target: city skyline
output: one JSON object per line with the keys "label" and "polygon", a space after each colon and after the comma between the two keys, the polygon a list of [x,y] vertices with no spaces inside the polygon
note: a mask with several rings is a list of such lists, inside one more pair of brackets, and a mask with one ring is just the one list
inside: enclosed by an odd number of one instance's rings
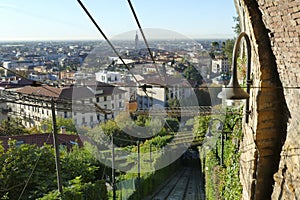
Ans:
{"label": "city skyline", "polygon": [[[61,1],[56,0],[44,2],[45,1],[29,0],[24,2],[3,0],[0,3],[0,9],[4,16],[0,19],[0,23],[2,28],[0,41],[40,40],[98,40],[103,39],[86,15],[76,0],[72,1],[71,0]],[[209,1],[203,1],[191,0],[187,2],[166,0],[162,1],[131,1],[143,28],[162,29],[168,30],[193,39],[234,38],[234,32],[232,28],[235,23],[233,19],[236,15],[234,1],[215,0]],[[126,0],[103,1],[103,0],[95,2],[88,0],[82,1],[108,37],[111,38],[129,31],[133,31],[138,29],[128,4]]]}

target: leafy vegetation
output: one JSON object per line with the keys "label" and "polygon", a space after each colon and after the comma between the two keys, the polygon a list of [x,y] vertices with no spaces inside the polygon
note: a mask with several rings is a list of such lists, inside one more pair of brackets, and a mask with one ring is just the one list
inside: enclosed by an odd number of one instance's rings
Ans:
{"label": "leafy vegetation", "polygon": [[[24,144],[19,146],[16,145],[15,141],[10,141],[10,147],[6,152],[2,151],[0,159],[0,198],[13,200],[16,199],[36,199],[41,198],[50,192],[50,194],[55,193],[50,191],[55,191],[57,187],[56,178],[56,171],[54,157],[54,151],[52,147],[47,145],[40,148],[33,145]],[[95,187],[99,188],[100,186],[99,178],[103,168],[101,164],[90,155],[88,151],[84,149],[76,148],[69,152],[62,150],[61,153],[62,179],[64,187],[69,189],[65,191],[76,192],[79,186],[83,188],[91,188]],[[90,194],[91,189],[82,189],[82,193],[84,196],[87,191]],[[71,180],[79,179],[80,176],[80,184]],[[93,194],[100,194],[98,192]]]}
{"label": "leafy vegetation", "polygon": [[82,177],[80,176],[74,179],[70,181],[69,181],[68,185],[69,186],[63,187],[63,195],[60,195],[58,191],[53,191],[49,193],[43,197],[38,199],[39,200],[55,200],[59,199],[68,200],[106,200],[108,199],[106,186],[105,187],[105,183],[103,180],[99,180],[93,183],[89,182],[86,183],[82,182]]}
{"label": "leafy vegetation", "polygon": [[178,99],[176,98],[169,98],[168,101],[168,105],[171,109],[172,108],[180,107],[180,103]]}
{"label": "leafy vegetation", "polygon": [[17,135],[28,134],[31,132],[25,128],[21,123],[21,120],[19,119],[9,118],[11,119],[2,120],[0,124],[0,136],[8,136]]}
{"label": "leafy vegetation", "polygon": [[222,131],[227,134],[227,139],[224,138],[224,161],[222,166],[220,161],[221,153],[221,143],[219,139],[217,140],[215,145],[207,143],[212,146],[206,146],[202,148],[202,160],[203,170],[205,174],[205,181],[206,197],[208,200],[223,199],[231,199],[236,200],[241,199],[242,192],[242,188],[239,177],[239,171],[240,167],[239,158],[240,157],[239,148],[240,141],[242,140],[241,119],[241,114],[227,114],[225,118],[224,126]]}
{"label": "leafy vegetation", "polygon": [[[72,118],[65,118],[57,116],[56,118],[57,128],[59,128],[63,126],[66,128],[66,133],[71,134],[76,134],[77,132],[77,130],[75,126],[74,122]],[[52,132],[52,119],[48,118],[50,119],[44,120],[41,124],[41,128],[42,130],[45,129],[44,131],[50,133],[48,132]]]}
{"label": "leafy vegetation", "polygon": [[228,61],[231,65],[232,61],[232,54],[235,41],[234,39],[227,39],[222,45],[222,51],[224,55],[228,58]]}
{"label": "leafy vegetation", "polygon": [[183,76],[189,81],[195,82],[196,85],[201,85],[203,82],[203,78],[202,76],[197,70],[191,63],[188,63],[188,65],[183,71]]}

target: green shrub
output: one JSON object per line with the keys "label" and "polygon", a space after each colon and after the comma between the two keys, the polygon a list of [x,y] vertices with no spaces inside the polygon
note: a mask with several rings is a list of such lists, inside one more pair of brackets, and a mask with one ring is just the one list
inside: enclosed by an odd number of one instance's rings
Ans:
{"label": "green shrub", "polygon": [[82,181],[81,177],[76,177],[76,178],[70,181],[69,186],[65,187],[63,187],[63,193],[61,196],[58,191],[53,191],[38,200],[55,200],[59,199],[68,200],[106,200],[108,199],[106,186],[104,181],[97,181],[94,183],[88,182],[90,183],[82,183]]}
{"label": "green shrub", "polygon": [[242,138],[241,119],[241,114],[229,114],[226,115],[224,127],[223,131],[230,132],[227,136],[227,140],[224,139],[224,156],[223,154],[224,161],[223,166],[220,165],[221,147],[221,143],[219,138],[215,146],[218,149],[213,149],[207,152],[205,157],[204,155],[205,162],[204,163],[205,167],[204,171],[205,175],[205,181],[206,199],[211,200],[219,199],[232,200],[237,200],[241,199],[242,193],[242,188],[239,177],[240,167],[240,161],[239,144]]}

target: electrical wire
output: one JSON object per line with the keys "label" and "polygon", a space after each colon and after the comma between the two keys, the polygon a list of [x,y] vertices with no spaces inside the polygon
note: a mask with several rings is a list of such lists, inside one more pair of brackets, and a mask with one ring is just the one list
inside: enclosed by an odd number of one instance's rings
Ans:
{"label": "electrical wire", "polygon": [[31,80],[24,76],[16,73],[16,72],[3,66],[4,65],[0,65],[1,68],[15,75],[20,77],[29,81],[34,81],[32,80]]}
{"label": "electrical wire", "polygon": [[[25,191],[26,188],[35,170],[40,159],[42,155],[42,152],[38,157],[29,176],[26,182],[24,187],[23,188],[21,193],[18,199],[19,200],[20,200]],[[49,134],[45,143],[47,143],[47,142],[49,139],[51,134]]]}
{"label": "electrical wire", "polygon": [[[232,86],[222,85],[224,86],[213,86],[205,85],[201,86],[201,85],[196,87],[188,86],[180,86],[175,88],[182,89],[214,89],[231,88],[236,88]],[[300,86],[250,86],[250,89],[300,89]],[[151,88],[165,88],[168,86],[163,86],[155,83],[154,85],[154,82],[151,86]],[[118,86],[116,83],[115,86],[110,86],[112,87],[116,87],[116,86],[120,87],[129,88],[136,88],[135,86],[127,85]],[[248,87],[246,86],[239,86],[243,89],[245,89]],[[87,86],[95,86],[93,85],[84,85]]]}
{"label": "electrical wire", "polygon": [[153,63],[158,74],[162,82],[163,80],[163,79],[156,64],[155,60],[153,56],[153,53],[152,53],[145,35],[143,30],[140,24],[139,20],[132,4],[130,0],[128,0],[128,4],[129,4],[131,10],[137,24],[140,32],[142,35],[143,39],[145,43],[150,56],[152,61],[153,61]]}
{"label": "electrical wire", "polygon": [[[2,67],[3,69],[8,71],[13,74],[26,80],[31,82],[32,80],[33,84],[32,82],[32,86],[38,86],[42,87],[47,90],[57,95],[59,95],[59,93],[56,93],[58,92],[52,90],[49,88],[48,88],[44,86],[46,85],[50,87],[54,87],[44,82],[36,81],[30,79],[20,74],[19,74],[16,72],[1,65],[0,64],[1,69]],[[45,85],[43,85],[44,83]]]}
{"label": "electrical wire", "polygon": [[[77,0],[77,1],[81,7],[83,9],[90,19],[102,36],[106,41],[117,56],[121,61],[124,66],[125,66],[128,71],[132,76],[140,88],[144,88],[143,87],[131,70],[117,51],[113,44],[110,41],[102,30],[94,19],[91,15],[90,13],[84,5],[80,0]],[[146,91],[146,89],[143,89],[143,90],[147,97],[149,97]]]}

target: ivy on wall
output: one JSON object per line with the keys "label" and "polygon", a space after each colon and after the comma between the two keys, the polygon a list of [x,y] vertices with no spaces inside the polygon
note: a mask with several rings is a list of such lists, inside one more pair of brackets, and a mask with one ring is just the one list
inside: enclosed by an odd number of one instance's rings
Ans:
{"label": "ivy on wall", "polygon": [[242,196],[242,186],[240,182],[239,176],[240,168],[240,163],[239,159],[240,157],[239,146],[242,139],[242,114],[228,114],[225,118],[224,128],[223,131],[227,133],[227,138],[224,137],[224,147],[223,164],[222,166],[220,161],[221,153],[221,145],[220,138],[217,140],[215,145],[208,148],[207,146],[202,148],[202,169],[205,176],[205,183],[206,199],[210,200],[221,199],[239,200]]}

